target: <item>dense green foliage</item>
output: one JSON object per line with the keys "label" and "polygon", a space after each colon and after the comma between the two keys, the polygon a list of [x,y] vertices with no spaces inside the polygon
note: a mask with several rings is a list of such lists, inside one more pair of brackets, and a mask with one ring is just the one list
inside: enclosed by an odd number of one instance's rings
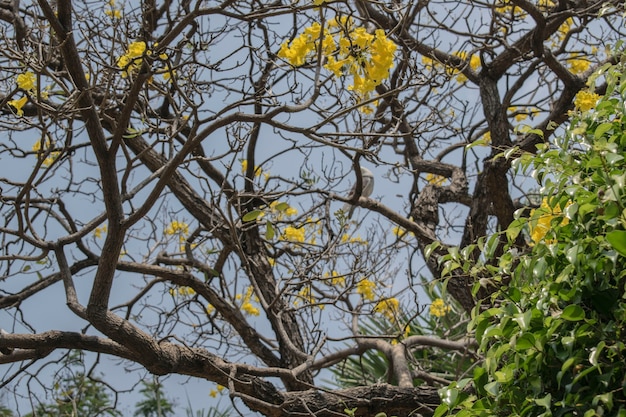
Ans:
{"label": "dense green foliage", "polygon": [[[554,143],[542,145],[536,155],[524,154],[514,162],[516,167],[532,174],[539,184],[544,204],[526,217],[520,217],[505,231],[509,241],[508,252],[498,258],[491,258],[485,249],[480,264],[467,269],[483,273],[482,282],[511,280],[496,296],[501,302],[483,312],[478,308],[471,325],[485,358],[483,364],[475,369],[473,378],[460,381],[442,390],[442,403],[435,414],[439,416],[454,412],[456,416],[626,416],[626,375],[624,371],[626,318],[625,284],[626,270],[626,65],[621,63],[613,66],[605,65],[589,82],[590,89],[605,83],[607,92],[588,108],[579,105],[571,114],[571,123]],[[521,232],[531,245],[525,253],[518,253],[514,243]],[[467,266],[470,261],[458,255],[454,261]]]}

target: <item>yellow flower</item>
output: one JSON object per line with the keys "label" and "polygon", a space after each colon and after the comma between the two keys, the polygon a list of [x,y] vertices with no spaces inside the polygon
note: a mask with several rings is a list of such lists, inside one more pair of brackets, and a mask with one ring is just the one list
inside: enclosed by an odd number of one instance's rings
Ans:
{"label": "yellow flower", "polygon": [[[37,141],[31,148],[33,151],[38,153],[38,157],[46,153],[53,145],[48,137],[45,139],[43,151],[41,147],[41,141]],[[60,151],[52,151],[47,154],[45,159],[43,160],[42,165],[47,167],[51,165],[58,157],[60,155]]]}
{"label": "yellow flower", "polygon": [[[244,160],[241,161],[241,169],[244,174],[247,172],[248,165],[248,161],[244,159]],[[262,173],[261,167],[255,166],[254,171],[254,176],[257,177],[261,175]]]}
{"label": "yellow flower", "polygon": [[169,65],[166,65],[162,73],[163,77],[165,81],[169,81],[172,79],[171,78],[175,77],[177,73],[176,70],[173,70],[169,68]]}
{"label": "yellow flower", "polygon": [[[301,299],[308,305],[313,305],[317,303],[317,301],[315,297],[311,294],[311,287],[309,286],[304,286],[298,293],[298,300],[297,298],[292,305],[296,306],[299,304],[299,300]],[[319,309],[324,309],[325,305],[318,305]]]}
{"label": "yellow flower", "polygon": [[447,178],[436,174],[428,173],[426,176],[426,181],[431,184],[438,186],[442,186],[447,180]]}
{"label": "yellow flower", "polygon": [[472,56],[470,59],[470,68],[474,71],[476,71],[481,65],[481,61],[479,56],[477,55],[472,55]]}
{"label": "yellow flower", "polygon": [[9,101],[8,104],[16,109],[16,113],[19,117],[23,116],[24,113],[22,107],[26,104],[28,100],[28,96],[25,96],[19,99]]}
{"label": "yellow flower", "polygon": [[208,314],[210,315],[215,312],[215,308],[212,304],[208,303],[205,309],[207,313]]}
{"label": "yellow flower", "polygon": [[121,18],[121,12],[120,10],[116,8],[111,8],[113,9],[107,9],[103,12],[112,19],[117,19]]}
{"label": "yellow flower", "polygon": [[216,398],[218,394],[219,394],[226,388],[223,386],[218,384],[216,387],[216,389],[212,389],[209,393],[209,394],[212,398]]}
{"label": "yellow flower", "polygon": [[371,301],[375,299],[374,291],[376,287],[376,283],[373,282],[367,279],[363,279],[357,283],[356,290],[357,294],[361,294],[364,299]]}
{"label": "yellow flower", "polygon": [[170,223],[170,225],[166,228],[165,232],[167,235],[171,235],[178,234],[185,236],[189,234],[189,228],[188,224],[175,220]]}
{"label": "yellow flower", "polygon": [[582,111],[587,111],[595,107],[597,102],[600,98],[600,95],[586,90],[580,90],[576,95],[574,101],[575,106]]}
{"label": "yellow flower", "polygon": [[451,307],[446,305],[445,305],[444,301],[440,298],[436,298],[432,303],[430,307],[430,314],[433,316],[438,317],[442,317],[446,315],[451,309]]}
{"label": "yellow flower", "polygon": [[249,315],[254,316],[259,316],[260,312],[258,308],[254,307],[250,302],[244,302],[241,307],[244,312]]}
{"label": "yellow flower", "polygon": [[142,41],[138,41],[130,43],[127,49],[127,55],[131,58],[137,58],[142,56],[146,50],[146,43]]}
{"label": "yellow flower", "polygon": [[120,57],[117,62],[118,67],[124,70],[122,73],[122,77],[127,77],[129,72],[131,73],[136,71],[139,69],[141,61],[140,60],[144,53],[150,51],[147,51],[147,47],[145,42],[141,41],[137,41],[129,44],[125,54]]}
{"label": "yellow flower", "polygon": [[23,73],[16,76],[16,82],[18,87],[24,90],[29,91],[33,91],[35,88],[36,77],[31,71],[27,71]]}
{"label": "yellow flower", "polygon": [[345,277],[338,274],[338,272],[333,270],[330,274],[328,272],[324,274],[324,278],[330,278],[330,284],[334,286],[342,288],[345,287]]}
{"label": "yellow flower", "polygon": [[[305,64],[310,56],[314,60],[320,48],[326,60],[324,67],[337,77],[344,76],[351,76],[353,81],[347,89],[354,92],[358,102],[369,100],[371,94],[389,75],[397,45],[392,41],[388,39],[384,31],[379,29],[373,34],[369,33],[364,27],[353,27],[349,19],[330,19],[324,37],[320,39],[322,29],[320,24],[316,23],[304,29],[301,35],[294,39],[291,43],[284,42],[277,55],[296,67]],[[359,107],[360,112],[367,113],[373,113],[373,107],[365,105]]]}
{"label": "yellow flower", "polygon": [[574,74],[578,74],[582,73],[586,71],[590,68],[591,64],[591,62],[584,58],[577,58],[573,57],[569,59],[568,58],[567,62],[569,65],[570,69]]}
{"label": "yellow flower", "polygon": [[[550,206],[548,198],[544,198],[539,209],[531,211],[530,216],[531,220],[530,225],[530,235],[532,242],[531,244],[536,244],[543,240],[552,227],[553,219],[557,218],[561,219],[559,223],[561,225],[567,225],[570,220],[566,217],[562,216],[562,211],[559,205],[553,208]],[[572,203],[568,201],[566,207]],[[547,241],[548,245],[554,241]]]}
{"label": "yellow flower", "polygon": [[102,225],[104,226],[98,227],[95,229],[94,229],[93,233],[96,238],[101,238],[101,236],[107,232],[107,225]]}
{"label": "yellow flower", "polygon": [[258,301],[258,299],[253,293],[254,290],[252,286],[250,286],[246,289],[246,293],[244,295],[240,294],[237,294],[236,299],[242,301],[241,308],[245,313],[251,316],[260,316],[260,310],[253,305],[251,301],[253,300]]}
{"label": "yellow flower", "polygon": [[382,314],[390,320],[394,320],[398,316],[399,308],[399,303],[398,299],[394,297],[395,298],[390,298],[382,300],[375,305],[373,312]]}
{"label": "yellow flower", "polygon": [[292,226],[288,226],[285,230],[283,234],[283,239],[290,241],[300,242],[304,242],[305,240],[305,229],[304,227],[298,228]]}

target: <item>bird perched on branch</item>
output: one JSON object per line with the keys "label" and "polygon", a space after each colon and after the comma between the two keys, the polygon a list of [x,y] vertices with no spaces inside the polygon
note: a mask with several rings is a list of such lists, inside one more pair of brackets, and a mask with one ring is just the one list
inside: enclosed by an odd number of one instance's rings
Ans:
{"label": "bird perched on branch", "polygon": [[[361,176],[362,180],[360,196],[363,197],[368,197],[372,194],[374,186],[374,177],[372,172],[368,169],[364,167],[361,167]],[[343,213],[349,218],[351,217],[356,207],[349,203],[346,203],[342,208]],[[351,190],[349,198],[353,198],[357,194],[356,183]]]}

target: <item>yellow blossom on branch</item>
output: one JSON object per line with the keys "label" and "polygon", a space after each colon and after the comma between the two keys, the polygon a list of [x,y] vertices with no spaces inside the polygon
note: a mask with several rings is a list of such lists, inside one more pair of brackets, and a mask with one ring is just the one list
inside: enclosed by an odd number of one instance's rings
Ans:
{"label": "yellow blossom on branch", "polygon": [[215,389],[213,389],[209,392],[209,396],[213,397],[211,398],[216,398],[218,394],[219,394],[226,388],[223,386],[218,384]]}
{"label": "yellow blossom on branch", "polygon": [[447,180],[447,178],[440,175],[429,173],[426,176],[426,181],[431,184],[437,186],[442,186]]}
{"label": "yellow blossom on branch", "polygon": [[187,223],[181,222],[174,220],[168,226],[165,231],[166,235],[171,235],[178,234],[182,236],[185,236],[189,234],[189,227]]}
{"label": "yellow blossom on branch", "polygon": [[[244,174],[247,172],[248,165],[248,161],[244,159],[244,160],[241,161],[241,169]],[[260,167],[256,166],[254,168],[254,175],[255,177],[259,177],[262,173],[262,171]]]}
{"label": "yellow blossom on branch", "polygon": [[27,71],[23,73],[16,76],[16,82],[18,87],[24,90],[29,91],[34,91],[36,84],[36,78],[34,73],[30,71]]}
{"label": "yellow blossom on branch", "polygon": [[391,320],[395,320],[397,318],[399,311],[399,300],[396,297],[385,299],[377,303],[372,312],[378,313],[384,315],[387,319]]}
{"label": "yellow blossom on branch", "polygon": [[572,57],[567,60],[567,62],[573,74],[580,74],[586,71],[590,68],[591,64],[591,62],[584,58],[580,58]]}
{"label": "yellow blossom on branch", "polygon": [[103,234],[106,234],[107,232],[107,225],[102,225],[104,226],[98,227],[93,231],[94,237],[99,238],[101,238]]}
{"label": "yellow blossom on branch", "polygon": [[[331,72],[337,77],[351,77],[353,82],[346,88],[356,94],[358,102],[369,100],[376,87],[389,77],[397,45],[389,39],[383,30],[379,29],[372,34],[363,27],[355,27],[351,19],[341,18],[330,20],[324,28],[318,23],[305,28],[301,35],[292,40],[281,45],[278,55],[295,67],[301,66],[317,57],[320,47],[325,61],[324,68]],[[362,105],[361,110],[365,112],[372,110]]]}
{"label": "yellow blossom on branch", "polygon": [[27,102],[29,97],[25,96],[21,98],[9,101],[8,104],[16,109],[16,113],[19,117],[23,116],[24,112],[23,111],[23,107]]}
{"label": "yellow blossom on branch", "polygon": [[345,278],[344,276],[340,276],[338,272],[334,270],[330,273],[326,272],[323,277],[326,282],[330,277],[330,285],[342,288],[345,287]]}
{"label": "yellow blossom on branch", "polygon": [[129,73],[132,73],[138,71],[141,65],[142,60],[144,53],[149,52],[147,49],[146,43],[142,41],[137,41],[129,44],[125,53],[125,54],[120,57],[117,62],[118,67],[122,69],[122,77],[127,77]]}
{"label": "yellow blossom on branch", "polygon": [[169,294],[173,296],[173,297],[178,295],[183,296],[192,296],[196,294],[196,291],[192,288],[187,286],[184,286],[180,287],[176,288],[178,289],[172,288],[168,289]]}
{"label": "yellow blossom on branch", "polygon": [[584,112],[596,107],[596,102],[600,99],[600,95],[586,90],[580,90],[576,95],[574,101],[574,105],[580,110]]}
{"label": "yellow blossom on branch", "polygon": [[445,302],[440,298],[434,299],[430,307],[430,314],[435,317],[442,317],[446,315],[451,309],[451,307],[445,304]]}
{"label": "yellow blossom on branch", "polygon": [[303,227],[298,228],[291,226],[289,226],[285,228],[283,235],[283,239],[285,240],[297,242],[304,242],[305,240],[305,228]]}
{"label": "yellow blossom on branch", "polygon": [[54,148],[54,144],[47,137],[43,143],[43,150],[42,147],[42,141],[38,140],[32,147],[31,149],[38,154],[38,157],[46,156],[42,163],[43,166],[50,166],[57,159],[60,154],[60,151],[50,151],[50,148]]}
{"label": "yellow blossom on branch", "polygon": [[356,292],[361,295],[365,299],[371,301],[375,299],[375,295],[374,291],[376,287],[376,283],[371,281],[367,279],[363,279],[357,283],[356,288]]}
{"label": "yellow blossom on branch", "polygon": [[[563,216],[561,208],[557,205],[554,209],[550,206],[548,198],[544,198],[539,208],[530,212],[530,235],[533,245],[543,240],[548,232],[553,228],[553,224],[557,223],[561,225],[566,225],[569,223],[569,219]],[[553,243],[551,240],[545,243]],[[558,222],[554,219],[560,219]],[[567,203],[568,207],[571,203]]]}
{"label": "yellow blossom on branch", "polygon": [[252,304],[252,301],[258,302],[258,298],[254,294],[254,290],[252,286],[249,286],[246,290],[245,294],[237,294],[236,299],[241,300],[241,304],[240,308],[248,315],[253,316],[260,316],[260,310]]}

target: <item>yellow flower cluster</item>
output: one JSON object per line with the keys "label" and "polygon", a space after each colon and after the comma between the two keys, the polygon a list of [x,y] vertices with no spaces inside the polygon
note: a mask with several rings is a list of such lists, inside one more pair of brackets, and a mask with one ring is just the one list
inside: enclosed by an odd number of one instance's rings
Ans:
{"label": "yellow flower cluster", "polygon": [[578,58],[572,55],[567,61],[571,71],[575,74],[580,74],[588,70],[591,66],[591,62],[584,58]]}
{"label": "yellow flower cluster", "polygon": [[[245,159],[243,160],[241,160],[241,171],[244,175],[247,171],[248,165],[248,161]],[[255,166],[254,169],[254,176],[257,177],[261,176],[261,175],[263,172],[261,168],[257,166]]]}
{"label": "yellow flower cluster", "polygon": [[301,243],[305,241],[305,235],[306,231],[304,227],[297,228],[292,226],[285,227],[283,234],[283,239],[288,241],[299,242]]}
{"label": "yellow flower cluster", "polygon": [[373,312],[381,314],[391,321],[395,320],[398,316],[399,310],[399,300],[394,297],[392,298],[384,299],[377,303],[373,310]]}
{"label": "yellow flower cluster", "polygon": [[426,176],[426,181],[430,184],[437,186],[443,186],[443,185],[447,180],[447,178],[436,174],[428,173]]}
{"label": "yellow flower cluster", "polygon": [[[298,293],[298,298],[293,303],[294,306],[298,306],[301,299],[305,302],[305,305],[313,305],[317,304],[317,299],[313,296],[310,285],[305,285]],[[325,306],[321,304],[317,306],[321,311]]]}
{"label": "yellow flower cluster", "polygon": [[[29,93],[29,94],[33,93],[36,88],[36,77],[34,73],[30,71],[24,71],[26,72],[16,75],[16,83],[19,88]],[[8,104],[14,108],[18,117],[22,117],[24,113],[23,108],[28,101],[28,97],[26,96],[21,97],[21,98],[8,101]]]}
{"label": "yellow flower cluster", "polygon": [[219,394],[226,388],[223,386],[218,384],[215,389],[210,390],[209,394],[212,398],[216,398],[218,394]]}
{"label": "yellow flower cluster", "polygon": [[121,18],[121,11],[120,9],[116,7],[116,1],[114,0],[109,0],[108,5],[107,9],[106,7],[104,13],[112,19],[117,19]]}
{"label": "yellow flower cluster", "polygon": [[[384,31],[379,29],[372,34],[362,27],[355,27],[351,19],[346,17],[330,19],[325,27],[317,23],[305,28],[301,35],[293,40],[290,45],[288,41],[281,45],[278,56],[286,60],[293,66],[302,66],[310,59],[316,57],[320,48],[326,62],[324,67],[338,77],[346,75],[352,77],[353,82],[347,89],[355,93],[359,102],[368,100],[376,87],[389,77],[397,45],[387,37]],[[362,106],[361,110],[367,113],[373,110],[367,106]]]}
{"label": "yellow flower cluster", "polygon": [[597,94],[586,90],[582,90],[577,93],[575,97],[574,102],[575,107],[584,112],[589,110],[595,107],[597,102],[601,97]]}
{"label": "yellow flower cluster", "polygon": [[246,290],[245,294],[237,294],[235,299],[242,302],[240,307],[247,315],[254,316],[260,316],[260,310],[252,304],[252,301],[258,302],[258,297],[253,294],[253,287],[249,286]]}
{"label": "yellow flower cluster", "polygon": [[93,234],[95,238],[101,238],[103,234],[106,234],[107,232],[107,225],[102,225],[104,226],[98,227],[95,230],[94,228]]}
{"label": "yellow flower cluster", "polygon": [[[472,55],[468,61],[468,56],[467,52],[461,51],[457,51],[452,53],[453,55],[458,57],[467,62],[470,68],[474,71],[478,70],[481,65],[480,57],[477,55]],[[463,74],[456,68],[447,67],[445,71],[449,76],[455,76],[457,82],[462,83],[467,82],[467,77]],[[422,62],[427,68],[432,69],[440,67],[443,64],[431,58],[426,56],[422,56]]]}
{"label": "yellow flower cluster", "polygon": [[47,137],[43,144],[43,150],[42,147],[42,142],[40,141],[35,142],[31,149],[39,155],[37,156],[41,156],[46,153],[47,153],[47,157],[43,160],[42,165],[46,167],[50,166],[60,155],[60,151],[52,151],[48,153],[46,152],[55,145],[51,142]]}
{"label": "yellow flower cluster", "polygon": [[329,278],[330,280],[330,284],[333,286],[337,287],[344,288],[346,284],[345,282],[345,278],[344,276],[340,276],[338,272],[334,270],[330,273],[326,272],[323,277],[326,282]]}
{"label": "yellow flower cluster", "polygon": [[563,42],[568,34],[571,30],[571,28],[574,24],[574,20],[570,17],[564,21],[559,28],[552,39],[552,47],[558,47],[559,43]]}
{"label": "yellow flower cluster", "polygon": [[279,219],[285,216],[289,217],[294,216],[298,214],[298,210],[290,206],[286,203],[281,202],[277,200],[270,203],[270,208],[273,214],[277,215]]}
{"label": "yellow flower cluster", "polygon": [[30,71],[27,71],[23,73],[16,76],[16,82],[18,87],[24,90],[31,92],[35,90],[36,84],[36,77],[34,73]]}
{"label": "yellow flower cluster", "polygon": [[146,43],[142,41],[137,41],[129,44],[127,48],[126,53],[119,58],[117,62],[118,67],[122,70],[122,77],[127,77],[128,75],[138,71],[141,65],[143,56],[147,49]]}
{"label": "yellow flower cluster", "polygon": [[343,234],[341,238],[341,242],[344,243],[358,244],[367,245],[368,242],[359,236],[351,236],[350,234],[346,233],[344,234]]}
{"label": "yellow flower cluster", "polygon": [[169,290],[170,295],[174,296],[178,295],[183,296],[192,296],[196,294],[196,292],[193,288],[186,286],[181,287],[177,288],[179,289],[171,288]]}
{"label": "yellow flower cluster", "polygon": [[435,317],[442,317],[446,315],[451,309],[451,307],[445,304],[445,302],[440,298],[434,299],[430,307],[430,314]]}
{"label": "yellow flower cluster", "polygon": [[361,295],[365,299],[371,301],[375,300],[375,295],[374,291],[376,287],[376,283],[371,281],[367,279],[363,279],[357,283],[356,288],[356,292]]}
{"label": "yellow flower cluster", "polygon": [[174,220],[168,226],[164,232],[168,235],[173,235],[177,234],[181,235],[181,237],[185,236],[189,234],[189,227],[187,223]]}
{"label": "yellow flower cluster", "polygon": [[[530,236],[533,244],[538,243],[544,239],[546,235],[551,229],[553,220],[560,217],[560,225],[567,225],[570,220],[566,217],[562,216],[562,210],[558,205],[553,208],[550,206],[548,198],[544,198],[539,209],[531,211],[530,216],[531,221],[530,224]],[[547,241],[548,245],[554,241]],[[571,203],[566,204],[570,205]]]}

